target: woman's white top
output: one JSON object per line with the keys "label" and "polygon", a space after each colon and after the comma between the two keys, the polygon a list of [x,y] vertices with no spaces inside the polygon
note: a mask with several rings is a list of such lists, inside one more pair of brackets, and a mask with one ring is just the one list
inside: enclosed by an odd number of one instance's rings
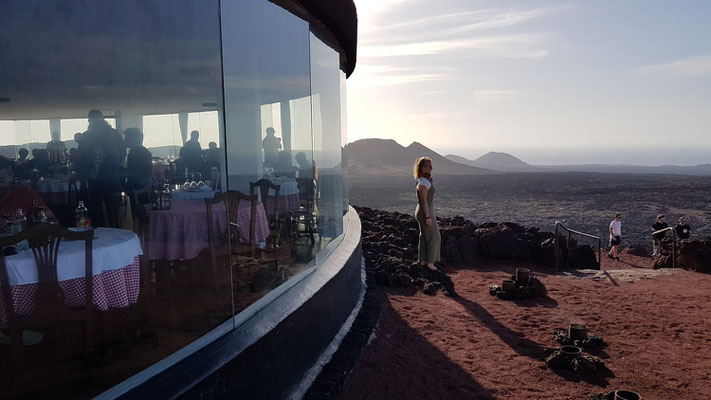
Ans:
{"label": "woman's white top", "polygon": [[418,187],[420,185],[424,186],[428,189],[430,189],[432,185],[432,184],[428,179],[424,177],[420,177],[419,179],[418,177],[417,183]]}

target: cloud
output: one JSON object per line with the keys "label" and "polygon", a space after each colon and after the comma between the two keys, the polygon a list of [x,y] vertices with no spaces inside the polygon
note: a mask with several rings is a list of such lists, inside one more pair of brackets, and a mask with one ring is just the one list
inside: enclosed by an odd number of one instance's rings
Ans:
{"label": "cloud", "polygon": [[673,78],[683,78],[692,77],[711,76],[711,55],[697,56],[691,57],[677,61],[666,63],[651,65],[638,68],[632,71],[636,73],[660,75]]}
{"label": "cloud", "polygon": [[364,64],[358,66],[356,73],[349,80],[348,85],[353,88],[364,87],[388,86],[420,82],[433,81],[453,78],[449,68],[433,68],[425,70],[391,65],[368,65]]}
{"label": "cloud", "polygon": [[541,58],[547,55],[549,51],[536,47],[545,36],[540,34],[515,34],[507,35],[447,40],[425,41],[405,44],[364,46],[359,49],[359,57],[364,58],[427,55],[432,55],[465,50],[477,50],[483,55],[496,56],[510,58]]}

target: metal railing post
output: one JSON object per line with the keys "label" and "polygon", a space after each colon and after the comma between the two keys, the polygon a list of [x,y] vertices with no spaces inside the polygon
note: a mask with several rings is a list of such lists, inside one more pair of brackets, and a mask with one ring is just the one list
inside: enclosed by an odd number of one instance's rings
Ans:
{"label": "metal railing post", "polygon": [[554,248],[555,266],[556,272],[559,268],[559,259],[558,229],[559,223],[560,222],[556,221],[555,226],[555,233]]}
{"label": "metal railing post", "polygon": [[[654,240],[654,235],[668,231],[671,231],[673,240],[672,243],[672,267],[676,269],[676,232],[674,228],[670,227],[666,227],[666,228],[656,231],[655,230],[652,234]],[[661,248],[661,241],[660,243],[660,250]]]}
{"label": "metal railing post", "polygon": [[582,232],[576,231],[568,228],[558,221],[556,221],[555,226],[555,232],[554,251],[556,260],[556,270],[560,269],[559,268],[559,250],[560,250],[558,237],[559,233],[559,227],[564,230],[568,232],[568,239],[566,245],[566,268],[570,267],[569,266],[570,252],[570,247],[571,235],[575,234],[579,235],[593,239],[597,239],[598,243],[598,264],[601,269],[601,262],[602,258],[601,253],[601,238],[598,236],[596,236]]}
{"label": "metal railing post", "polygon": [[566,268],[569,268],[570,250],[570,245],[571,233],[569,229],[568,232],[568,236],[566,246]]}

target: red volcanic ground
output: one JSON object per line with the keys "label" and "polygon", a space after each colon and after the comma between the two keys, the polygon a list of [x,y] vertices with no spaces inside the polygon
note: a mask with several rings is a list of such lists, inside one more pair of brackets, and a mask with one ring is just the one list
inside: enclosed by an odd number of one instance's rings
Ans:
{"label": "red volcanic ground", "polygon": [[[382,304],[379,326],[370,343],[364,350],[343,390],[342,400],[375,399],[587,399],[592,395],[619,389],[628,389],[640,393],[643,399],[711,399],[711,275],[676,269],[651,270],[651,259],[624,255],[621,261],[604,263],[602,272],[555,274],[537,267],[529,267],[548,289],[548,298],[517,303],[498,299],[487,294],[489,284],[498,284],[513,273],[515,266],[499,264],[481,266],[475,269],[445,269],[454,282],[460,298],[450,298],[440,294],[433,296],[402,289],[379,287]],[[611,373],[588,377],[553,371],[544,364],[545,349],[558,346],[551,338],[554,329],[567,327],[571,323],[586,323],[591,333],[602,336],[609,346],[595,354],[603,358]]]}

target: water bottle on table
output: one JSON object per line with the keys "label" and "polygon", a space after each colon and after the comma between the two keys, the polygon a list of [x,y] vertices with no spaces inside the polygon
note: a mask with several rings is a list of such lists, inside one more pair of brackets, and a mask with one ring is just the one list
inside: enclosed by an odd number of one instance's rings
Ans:
{"label": "water bottle on table", "polygon": [[88,217],[88,209],[84,205],[84,201],[79,201],[76,210],[76,230],[80,232],[89,230],[91,227],[91,223]]}

